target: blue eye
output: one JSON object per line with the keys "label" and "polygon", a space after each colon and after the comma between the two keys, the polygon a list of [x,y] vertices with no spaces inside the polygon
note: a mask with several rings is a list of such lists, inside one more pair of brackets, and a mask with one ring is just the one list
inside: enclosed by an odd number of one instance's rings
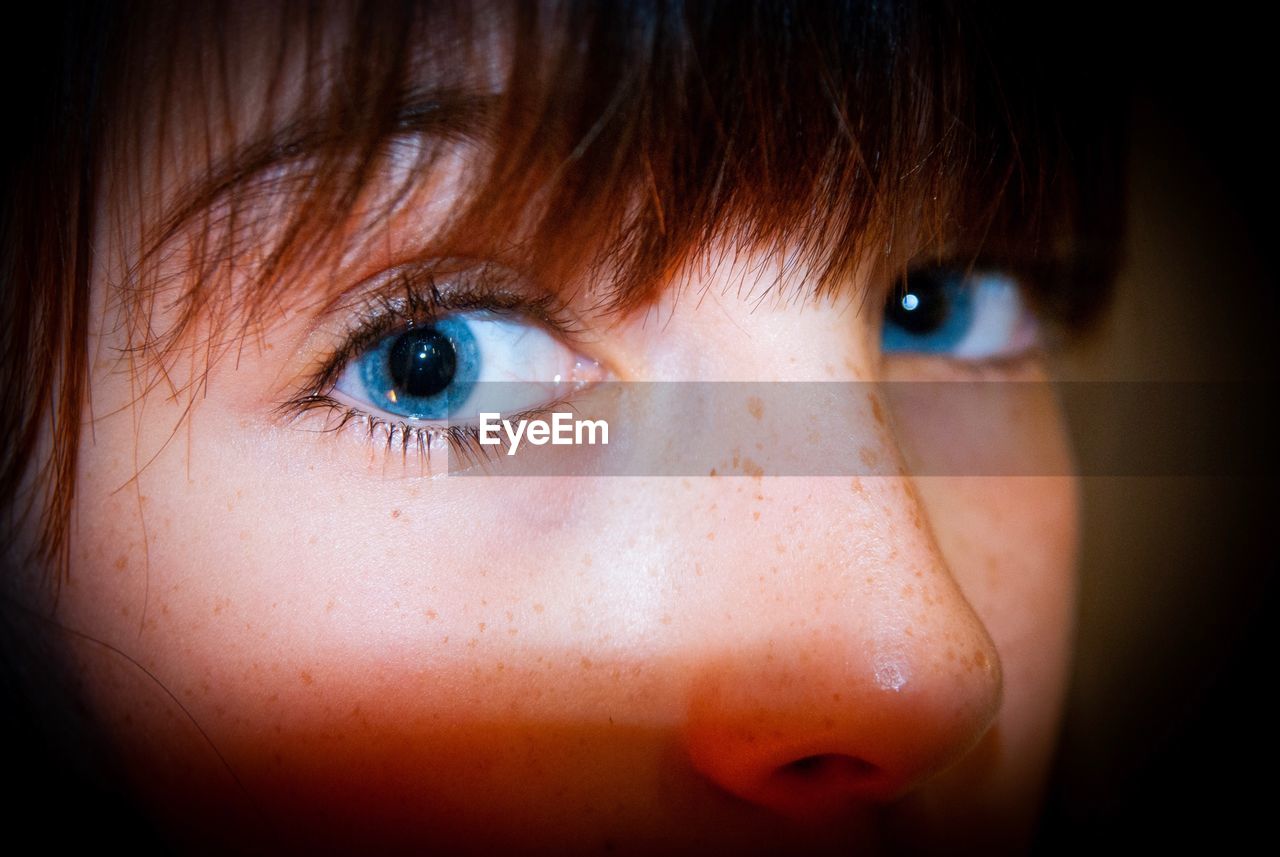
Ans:
{"label": "blue eye", "polygon": [[466,421],[482,410],[511,413],[543,405],[557,397],[564,385],[584,379],[596,364],[581,358],[542,327],[485,311],[470,311],[419,324],[388,334],[344,368],[333,390],[361,409],[379,411],[395,419],[415,421]]}
{"label": "blue eye", "polygon": [[935,354],[960,359],[973,360],[1017,354],[1034,345],[1036,337],[1034,320],[1022,301],[1020,286],[1012,279],[999,273],[965,273],[947,269],[930,269],[909,273],[904,287],[896,290],[886,303],[881,345],[883,352]]}

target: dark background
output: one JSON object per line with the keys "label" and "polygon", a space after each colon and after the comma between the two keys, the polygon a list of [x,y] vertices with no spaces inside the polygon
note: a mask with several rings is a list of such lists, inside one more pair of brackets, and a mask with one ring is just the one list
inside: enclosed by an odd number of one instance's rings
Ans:
{"label": "dark background", "polygon": [[[1206,847],[1230,851],[1269,833],[1278,756],[1274,716],[1266,700],[1277,675],[1274,642],[1277,490],[1273,448],[1263,450],[1255,477],[1085,478],[1085,537],[1075,682],[1040,847],[1044,853]],[[1276,186],[1275,138],[1266,129],[1275,107],[1275,49],[1266,26],[1239,11],[1214,4],[1174,13],[1172,7],[1129,10],[1097,18],[1098,27],[1121,27],[1131,79],[1126,260],[1106,322],[1063,361],[1065,377],[1184,382],[1223,381],[1262,385],[1265,400],[1274,386],[1277,362],[1277,285],[1271,250]],[[1263,428],[1249,436],[1276,439],[1273,415],[1258,408],[1246,418]],[[1136,451],[1144,441],[1139,434],[1118,440]]]}

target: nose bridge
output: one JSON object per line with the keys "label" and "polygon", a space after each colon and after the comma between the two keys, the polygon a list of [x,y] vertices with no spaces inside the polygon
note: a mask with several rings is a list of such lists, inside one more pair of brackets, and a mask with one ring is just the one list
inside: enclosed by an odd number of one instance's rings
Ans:
{"label": "nose bridge", "polygon": [[820,813],[854,802],[890,800],[960,757],[986,732],[1000,704],[1001,668],[992,641],[951,574],[929,530],[922,504],[909,479],[899,475],[856,478],[753,478],[746,493],[727,478],[718,501],[722,530],[710,544],[702,574],[709,578],[717,597],[691,609],[711,610],[729,632],[706,654],[689,690],[686,739],[690,760],[704,775],[735,795],[797,817]]}

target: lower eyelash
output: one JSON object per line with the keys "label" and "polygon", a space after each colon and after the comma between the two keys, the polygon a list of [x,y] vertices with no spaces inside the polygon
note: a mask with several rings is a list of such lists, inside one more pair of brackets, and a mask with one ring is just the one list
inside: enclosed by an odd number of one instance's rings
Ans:
{"label": "lower eyelash", "polygon": [[[410,454],[416,455],[422,464],[429,468],[432,448],[442,442],[447,443],[451,461],[450,470],[455,472],[473,467],[500,464],[507,452],[507,439],[500,434],[499,444],[481,444],[479,426],[474,424],[416,425],[400,420],[389,420],[348,405],[325,394],[309,394],[284,402],[276,410],[286,423],[295,422],[318,411],[326,421],[316,432],[335,435],[344,430],[355,430],[365,437],[372,448],[381,449],[388,457],[398,450],[407,465]],[[547,418],[559,410],[578,411],[568,398],[561,397],[534,408],[501,416],[513,421]]]}
{"label": "lower eyelash", "polygon": [[353,430],[364,436],[373,448],[382,450],[389,456],[398,450],[407,464],[410,454],[416,455],[423,464],[430,466],[432,449],[442,442],[447,443],[450,456],[460,459],[453,469],[495,462],[503,451],[502,446],[481,445],[478,426],[465,424],[449,425],[414,425],[401,420],[389,420],[352,407],[323,394],[302,396],[282,404],[277,411],[290,423],[317,412],[323,413],[325,420],[317,433],[336,434],[345,430]]}

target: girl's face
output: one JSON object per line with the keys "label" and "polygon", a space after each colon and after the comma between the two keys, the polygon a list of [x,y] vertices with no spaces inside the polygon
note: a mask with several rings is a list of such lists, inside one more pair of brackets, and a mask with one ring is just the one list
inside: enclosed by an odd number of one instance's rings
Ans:
{"label": "girl's face", "polygon": [[[280,404],[339,347],[370,301],[305,299],[311,281],[228,356],[208,364],[195,346],[158,372],[130,351],[108,261],[93,281],[92,420],[84,434],[69,578],[58,601],[58,621],[85,636],[72,649],[89,694],[135,785],[158,812],[199,837],[271,836],[321,846],[413,843],[445,851],[474,849],[771,851],[800,842],[818,850],[1022,841],[1034,823],[1061,707],[1070,645],[1077,529],[1075,480],[1066,476],[902,476],[903,451],[919,444],[981,446],[985,438],[896,419],[880,398],[852,410],[841,423],[876,476],[775,476],[727,440],[715,476],[462,478],[406,461],[361,423],[323,434],[324,416],[281,419]],[[868,281],[849,290],[869,300],[806,299],[804,271],[778,268],[775,255],[711,247],[704,261],[676,272],[658,302],[625,315],[593,315],[587,287],[577,299],[578,333],[564,340],[516,314],[499,323],[479,310],[453,316],[476,335],[482,359],[526,366],[586,367],[591,380],[806,382],[1043,379],[1035,350],[979,362],[949,350],[884,349],[883,289]],[[359,293],[416,254],[468,157],[464,149],[422,185],[422,195],[325,276]],[[1059,411],[1037,406],[1001,416],[1000,434],[1055,474],[1068,458]],[[136,257],[119,222],[104,214],[98,236],[99,260]],[[349,371],[333,392],[346,406],[375,413],[365,374]],[[740,408],[767,444],[783,414],[745,397]],[[760,298],[783,274],[789,299]],[[182,264],[169,261],[168,281],[181,282]],[[150,323],[164,328],[162,298]]]}

